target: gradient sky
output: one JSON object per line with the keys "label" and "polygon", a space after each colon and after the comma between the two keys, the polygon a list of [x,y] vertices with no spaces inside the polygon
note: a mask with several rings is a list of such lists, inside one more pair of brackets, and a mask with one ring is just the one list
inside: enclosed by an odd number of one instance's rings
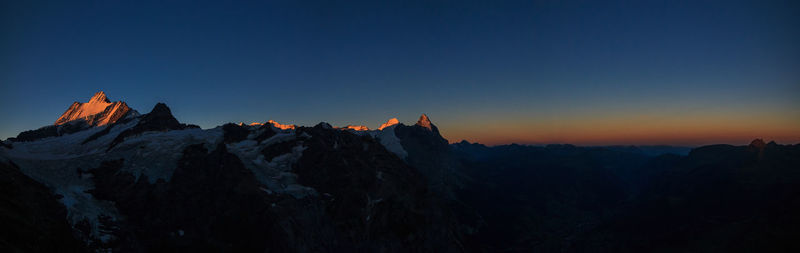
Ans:
{"label": "gradient sky", "polygon": [[278,121],[308,126],[324,121],[337,125],[362,124],[374,128],[393,116],[412,124],[421,113],[427,113],[449,141],[465,139],[490,144],[515,143],[570,143],[583,145],[644,144],[695,145],[717,143],[745,144],[756,137],[785,143],[800,143],[800,1],[488,1],[484,2],[462,1],[370,1],[338,3],[331,1],[256,1],[252,2],[202,1],[1,1],[0,6],[0,138],[11,137],[21,131],[51,124],[74,101],[86,102],[93,93],[103,89],[113,101],[122,100],[145,114],[159,100],[169,104],[178,120],[208,128],[228,122]]}

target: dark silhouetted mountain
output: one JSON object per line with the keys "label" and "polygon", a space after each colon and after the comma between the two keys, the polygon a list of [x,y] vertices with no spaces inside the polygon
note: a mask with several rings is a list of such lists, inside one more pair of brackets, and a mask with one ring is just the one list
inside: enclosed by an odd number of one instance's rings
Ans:
{"label": "dark silhouetted mountain", "polygon": [[675,252],[703,251],[724,252],[796,252],[800,249],[795,240],[800,233],[800,219],[796,214],[800,209],[800,158],[800,146],[769,144],[758,139],[748,146],[713,145],[694,149],[687,157],[667,162],[672,165],[653,181],[643,194],[637,197],[630,208],[622,211],[589,235],[582,249],[595,249],[602,248],[609,252],[627,251],[631,252],[646,251]]}
{"label": "dark silhouetted mountain", "polygon": [[424,113],[415,125],[407,126],[401,123],[394,127],[395,136],[399,139],[399,142],[408,155],[405,160],[410,165],[420,170],[427,179],[431,187],[436,191],[445,193],[449,191],[458,184],[457,166],[459,165],[456,159],[452,156],[448,141],[441,136],[437,128]]}
{"label": "dark silhouetted mountain", "polygon": [[667,154],[681,155],[683,156],[688,155],[692,148],[688,147],[667,146],[662,145],[658,145],[654,146],[611,146],[603,147],[615,151],[637,153],[646,155],[651,156],[657,156]]}
{"label": "dark silhouetted mountain", "polygon": [[467,205],[477,207],[487,226],[465,241],[479,241],[476,246],[487,252],[505,251],[590,252],[793,252],[799,249],[793,238],[800,234],[800,219],[795,215],[800,209],[800,147],[796,145],[778,145],[757,140],[747,146],[713,145],[693,149],[688,156],[667,154],[651,158],[641,153],[613,148],[587,148],[559,145],[540,147],[513,145],[491,147],[463,142],[451,145],[465,163],[466,174],[473,179],[459,196]]}
{"label": "dark silhouetted mountain", "polygon": [[475,207],[483,220],[483,225],[465,241],[473,243],[472,247],[481,252],[527,252],[536,251],[553,252],[568,248],[569,238],[598,224],[622,202],[627,199],[629,186],[622,178],[623,174],[644,163],[648,159],[644,155],[622,152],[616,152],[601,148],[583,148],[570,145],[549,145],[544,147],[517,145],[507,145],[491,147],[463,142],[452,145],[454,152],[463,163],[464,173],[468,179],[457,197],[468,206]]}

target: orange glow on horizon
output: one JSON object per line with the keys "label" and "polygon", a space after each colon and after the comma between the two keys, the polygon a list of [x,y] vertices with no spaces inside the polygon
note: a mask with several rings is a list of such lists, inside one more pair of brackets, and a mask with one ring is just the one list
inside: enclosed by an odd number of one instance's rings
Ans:
{"label": "orange glow on horizon", "polygon": [[784,144],[800,144],[800,120],[792,118],[769,117],[775,115],[765,115],[751,118],[716,115],[702,117],[692,115],[683,118],[665,119],[653,116],[633,117],[606,117],[563,119],[548,120],[539,122],[533,121],[511,122],[504,124],[481,123],[477,127],[474,123],[469,128],[459,124],[443,124],[440,128],[444,137],[453,142],[464,140],[490,145],[498,145],[514,143],[525,144],[540,144],[563,143],[588,146],[595,145],[670,145],[697,146],[713,144],[725,144],[744,145],[757,138]]}

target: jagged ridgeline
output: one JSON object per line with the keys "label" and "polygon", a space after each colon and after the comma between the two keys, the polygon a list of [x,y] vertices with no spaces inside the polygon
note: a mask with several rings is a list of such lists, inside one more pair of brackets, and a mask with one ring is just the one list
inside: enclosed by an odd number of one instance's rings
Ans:
{"label": "jagged ridgeline", "polygon": [[693,148],[658,146],[579,147],[571,145],[503,145],[491,147],[466,141],[450,144],[425,113],[411,126],[393,118],[373,130],[363,125],[332,126],[324,122],[310,127],[275,122],[227,124],[209,129],[179,122],[166,104],[159,103],[143,115],[120,101],[112,102],[100,91],[85,103],[74,102],[52,125],[21,133],[0,143],[0,222],[6,229],[0,230],[0,252],[196,252],[682,252],[800,252],[797,241],[800,229],[800,146],[757,140],[746,146],[716,145]]}
{"label": "jagged ridgeline", "polygon": [[[340,252],[345,251],[444,252],[464,250],[454,217],[443,200],[444,194],[433,190],[426,176],[429,172],[416,168],[403,143],[410,141],[395,133],[427,132],[418,137],[433,138],[447,148],[447,142],[437,133],[431,135],[432,124],[423,115],[422,125],[406,126],[396,121],[378,130],[371,130],[363,126],[333,127],[325,123],[310,127],[281,124],[271,120],[264,123],[228,124],[210,129],[179,123],[166,104],[158,103],[149,113],[139,114],[122,102],[110,102],[104,92],[98,92],[86,103],[74,103],[53,125],[26,132],[5,142],[2,154],[3,170],[31,178],[41,202],[53,206],[61,206],[61,213],[31,214],[49,217],[68,229],[57,230],[67,245],[63,250],[165,251],[205,251],[260,252],[267,251]],[[47,250],[40,245],[7,243],[23,251]],[[30,224],[25,230],[35,231],[48,228]],[[49,189],[49,194],[42,195],[42,189]]]}

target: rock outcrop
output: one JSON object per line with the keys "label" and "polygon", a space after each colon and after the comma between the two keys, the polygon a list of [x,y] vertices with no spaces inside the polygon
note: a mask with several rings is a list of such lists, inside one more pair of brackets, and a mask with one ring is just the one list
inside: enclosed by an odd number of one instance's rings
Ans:
{"label": "rock outcrop", "polygon": [[151,112],[141,116],[140,121],[133,127],[124,131],[117,136],[108,148],[109,150],[128,137],[149,131],[161,131],[180,130],[190,128],[200,128],[194,125],[181,124],[172,114],[170,109],[164,103],[157,103],[151,111]]}

